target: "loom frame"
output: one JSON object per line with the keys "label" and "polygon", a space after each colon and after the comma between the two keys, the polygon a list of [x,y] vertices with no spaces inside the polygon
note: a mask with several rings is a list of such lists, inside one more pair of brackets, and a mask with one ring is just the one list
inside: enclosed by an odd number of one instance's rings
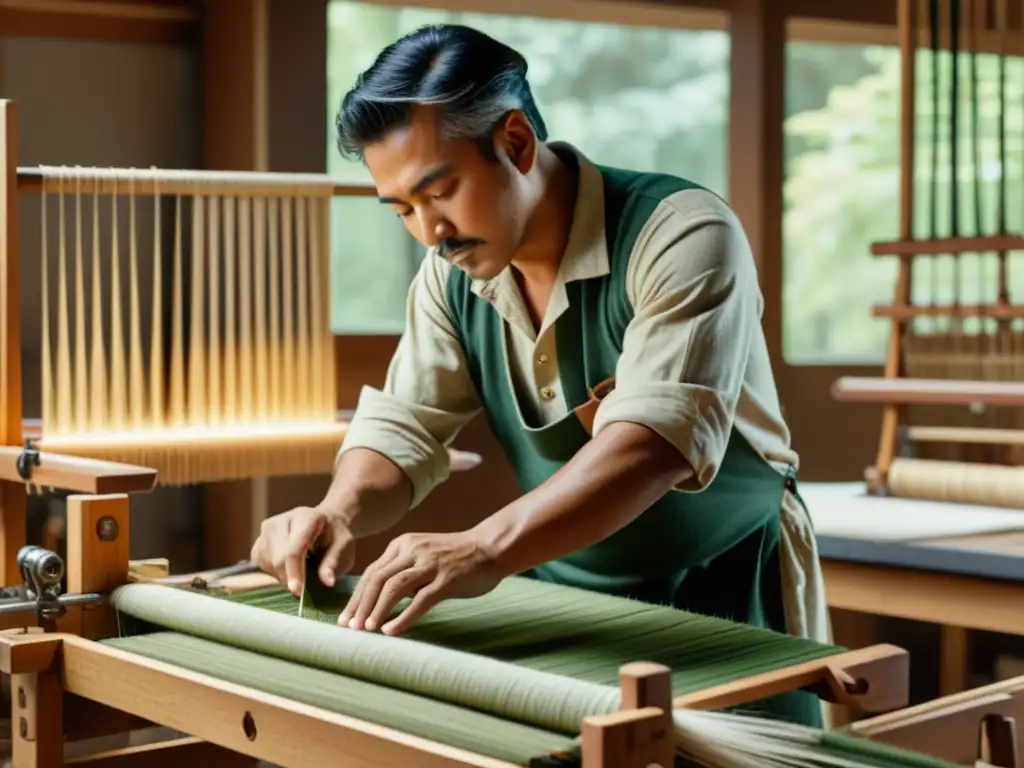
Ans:
{"label": "loom frame", "polygon": [[[903,374],[903,336],[907,323],[918,317],[989,318],[1005,321],[1024,317],[1024,305],[1010,304],[1003,283],[999,299],[993,304],[937,306],[914,305],[911,300],[912,264],[915,258],[928,258],[946,254],[996,252],[1003,263],[1001,280],[1005,280],[1005,259],[1008,251],[1024,249],[1024,235],[1003,231],[992,235],[916,238],[913,233],[915,197],[916,61],[921,22],[919,0],[898,0],[897,23],[902,64],[900,122],[900,185],[899,236],[896,240],[871,244],[872,257],[898,257],[898,271],[891,304],[872,307],[872,316],[890,321],[890,336],[882,377],[845,376],[836,380],[831,387],[832,398],[842,402],[880,404],[883,410],[876,461],[863,472],[868,493],[879,495],[891,494],[890,473],[898,457],[902,434],[910,441],[961,444],[1016,445],[1024,440],[1020,430],[942,427],[923,428],[906,425],[906,406],[914,405],[1024,407],[1024,383],[1008,381],[993,382],[949,379],[915,379]],[[988,3],[977,0],[957,0],[970,10],[972,35],[987,25]],[[997,24],[1006,25],[1006,0],[995,0]]]}
{"label": "loom frame", "polygon": [[[87,192],[101,195],[146,196],[155,190],[148,178],[159,179],[159,195],[204,198],[218,191],[267,199],[291,196],[306,185],[329,188],[329,197],[372,197],[374,188],[364,185],[335,183],[325,174],[238,172],[186,169],[98,169],[88,168]],[[0,196],[5,204],[0,209],[0,237],[3,242],[3,273],[17,287],[21,246],[17,225],[20,195],[38,195],[46,189],[63,194],[75,194],[77,169],[68,168],[69,177],[47,177],[43,167],[19,167],[18,106],[14,101],[0,99],[0,165],[3,169]],[[295,445],[306,434],[310,441],[340,446],[347,426],[346,414],[335,403],[333,420],[315,424],[316,431],[302,421],[278,435],[276,428],[261,439],[278,439],[282,442],[276,449],[284,456],[295,452]],[[198,430],[187,437],[198,457],[221,448],[246,450],[250,444],[258,445],[260,436],[246,433],[253,424],[243,420],[223,434]],[[2,309],[4,318],[16,332],[3,337],[9,346],[4,362],[11,374],[20,377],[20,303],[17,296],[7,293]],[[138,462],[136,455],[129,459],[118,458],[119,448],[94,444],[89,439],[69,450],[59,445],[49,446],[50,450],[88,456],[102,460]],[[42,420],[23,418],[20,432],[6,441],[9,445],[29,438],[46,450],[47,438]],[[168,428],[143,432],[140,444],[161,447],[180,445],[183,436]],[[196,482],[250,479],[251,473],[234,471],[230,476],[202,478]],[[137,447],[132,428],[117,430],[130,447]],[[333,355],[322,363],[334,381],[337,369]],[[315,325],[310,330],[310,344],[317,335],[331,332]],[[126,175],[139,176],[137,185],[125,184]],[[327,473],[331,468],[322,456],[317,466]],[[9,407],[21,411],[20,391],[17,404],[11,401]],[[263,468],[268,476],[276,473],[270,464]],[[164,472],[162,484],[171,481],[168,472]],[[185,344],[186,357],[190,349],[191,340]],[[460,458],[457,451],[451,451],[454,459]],[[8,578],[15,576],[14,571],[7,571]],[[335,401],[338,387],[334,385]]]}
{"label": "loom frame", "polygon": [[[26,615],[0,615],[0,672],[11,676],[14,706],[14,765],[47,768],[64,765],[64,742],[158,725],[188,734],[156,744],[129,747],[73,759],[66,764],[95,766],[178,765],[186,759],[195,766],[249,765],[242,758],[264,759],[286,766],[308,765],[313,755],[325,763],[354,768],[420,765],[441,768],[513,768],[510,764],[230,683],[103,645],[98,640],[117,635],[117,621],[110,604],[70,609],[52,632],[43,632]],[[670,707],[712,708],[737,704],[796,688],[816,688],[824,699],[884,712],[906,705],[908,660],[905,650],[881,644],[671,698],[669,670],[660,665],[637,661],[620,669],[623,709],[617,714],[586,718],[582,724],[582,768],[640,768],[665,763],[673,750],[666,724]],[[129,493],[79,493],[68,498],[67,592],[107,592],[129,581],[160,581],[168,571],[167,561],[130,561],[129,552],[131,500]],[[63,457],[64,482],[73,488],[96,487],[97,461]],[[150,473],[138,467],[106,464],[102,469],[107,482],[125,482]],[[224,576],[223,585],[246,574]],[[249,582],[249,589],[264,585],[259,579]]]}
{"label": "loom frame", "polygon": [[847,727],[850,733],[897,747],[907,748],[958,764],[968,764],[976,759],[993,768],[1018,768],[1024,755],[1018,745],[1024,738],[1024,675],[943,697],[911,707],[859,721]]}

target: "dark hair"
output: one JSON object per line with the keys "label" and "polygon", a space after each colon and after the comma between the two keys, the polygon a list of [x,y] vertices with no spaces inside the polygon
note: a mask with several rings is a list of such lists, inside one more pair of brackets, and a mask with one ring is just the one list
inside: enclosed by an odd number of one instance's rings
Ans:
{"label": "dark hair", "polygon": [[343,156],[362,158],[362,148],[383,138],[388,132],[408,123],[415,105],[435,105],[440,107],[446,135],[451,138],[463,138],[477,140],[485,152],[493,154],[491,139],[494,127],[512,109],[522,109],[541,141],[547,139],[547,130],[535,103],[526,77],[528,66],[524,57],[515,50],[475,29],[459,25],[434,25],[423,27],[399,39],[384,49],[370,67],[359,75],[354,86],[344,97],[336,119],[338,149]]}

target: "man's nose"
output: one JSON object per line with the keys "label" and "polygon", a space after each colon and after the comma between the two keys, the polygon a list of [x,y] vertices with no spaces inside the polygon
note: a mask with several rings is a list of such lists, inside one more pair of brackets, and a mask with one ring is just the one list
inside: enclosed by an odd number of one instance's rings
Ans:
{"label": "man's nose", "polygon": [[444,217],[427,212],[421,218],[421,231],[423,232],[425,245],[432,247],[441,241],[452,237],[456,234],[454,226]]}

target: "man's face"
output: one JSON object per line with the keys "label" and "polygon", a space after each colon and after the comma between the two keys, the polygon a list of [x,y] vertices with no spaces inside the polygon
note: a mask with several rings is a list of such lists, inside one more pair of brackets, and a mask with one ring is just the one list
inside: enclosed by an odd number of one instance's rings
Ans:
{"label": "man's face", "polygon": [[450,140],[443,135],[436,111],[429,107],[416,107],[410,124],[393,131],[379,142],[365,148],[364,157],[382,202],[391,206],[413,236],[427,247],[436,247],[436,254],[463,270],[473,279],[489,279],[500,273],[511,261],[522,237],[527,217],[524,200],[524,176],[533,167],[534,145],[524,146],[518,135],[521,131],[513,125],[511,139],[504,128],[498,140],[498,159],[485,156],[478,144],[468,140]]}

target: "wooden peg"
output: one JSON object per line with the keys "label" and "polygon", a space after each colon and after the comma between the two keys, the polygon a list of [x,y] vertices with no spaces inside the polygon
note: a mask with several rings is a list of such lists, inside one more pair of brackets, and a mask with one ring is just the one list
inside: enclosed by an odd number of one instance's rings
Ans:
{"label": "wooden peg", "polygon": [[674,734],[672,710],[671,671],[663,665],[645,662],[634,662],[620,668],[621,703],[619,713],[587,718],[583,721],[582,737],[583,768],[673,768],[675,757]]}
{"label": "wooden peg", "polygon": [[979,763],[994,768],[1016,768],[1020,765],[1017,744],[1015,719],[997,714],[987,714],[980,720],[979,729],[978,759]]}

